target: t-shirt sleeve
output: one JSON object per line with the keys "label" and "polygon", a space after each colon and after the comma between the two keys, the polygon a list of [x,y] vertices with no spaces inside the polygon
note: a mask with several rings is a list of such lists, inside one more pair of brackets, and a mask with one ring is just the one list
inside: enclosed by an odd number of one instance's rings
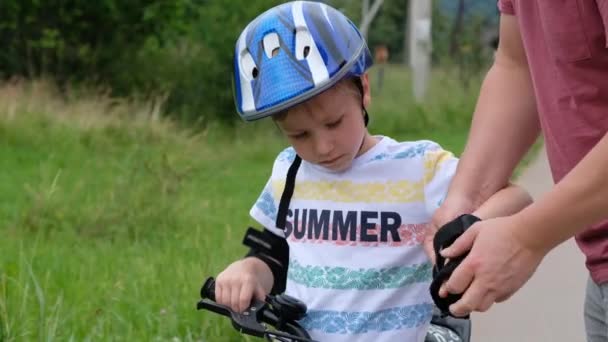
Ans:
{"label": "t-shirt sleeve", "polygon": [[605,45],[608,49],[608,0],[596,0],[597,6],[601,16],[604,28],[605,37],[606,39]]}
{"label": "t-shirt sleeve", "polygon": [[250,210],[250,216],[265,228],[279,236],[284,238],[284,234],[283,230],[276,227],[276,220],[278,211],[279,201],[275,198],[272,186],[272,180],[269,180],[255,203]]}
{"label": "t-shirt sleeve", "polygon": [[[498,8],[502,14],[513,15],[515,15],[515,11],[512,0],[498,0]],[[530,1],[528,0],[522,0],[525,1]]]}
{"label": "t-shirt sleeve", "polygon": [[285,237],[284,231],[276,226],[276,221],[281,194],[283,189],[274,188],[279,184],[279,187],[284,185],[284,178],[290,165],[295,157],[295,151],[291,147],[281,152],[277,157],[274,163],[271,177],[266,184],[259,197],[250,210],[250,216],[265,228],[281,237]]}
{"label": "t-shirt sleeve", "polygon": [[428,215],[432,216],[442,203],[446,196],[451,182],[457,168],[458,160],[451,152],[444,150],[436,144],[433,148],[429,149],[425,154],[424,165],[425,170],[424,189],[425,204]]}

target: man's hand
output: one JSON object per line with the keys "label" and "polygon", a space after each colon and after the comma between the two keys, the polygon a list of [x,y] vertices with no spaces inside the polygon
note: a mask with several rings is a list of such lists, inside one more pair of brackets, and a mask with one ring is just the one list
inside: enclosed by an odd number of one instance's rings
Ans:
{"label": "man's hand", "polygon": [[461,299],[450,306],[450,311],[457,316],[465,316],[474,311],[486,312],[494,303],[506,300],[528,281],[548,251],[537,251],[528,246],[519,238],[513,234],[516,226],[524,224],[517,215],[478,222],[470,228],[450,247],[441,252],[444,257],[449,258],[459,255],[471,248],[470,253],[456,269],[440,290],[440,296],[446,296],[448,292],[453,294],[464,293]]}

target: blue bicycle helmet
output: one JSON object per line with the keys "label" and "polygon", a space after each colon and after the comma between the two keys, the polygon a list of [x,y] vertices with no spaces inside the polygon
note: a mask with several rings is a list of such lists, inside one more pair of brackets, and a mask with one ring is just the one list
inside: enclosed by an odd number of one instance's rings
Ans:
{"label": "blue bicycle helmet", "polygon": [[246,122],[263,118],[285,110],[314,96],[327,89],[345,77],[360,77],[372,64],[372,58],[364,39],[354,24],[339,11],[323,3],[307,1],[294,1],[277,6],[263,13],[255,19],[244,29],[236,43],[234,58],[234,94],[237,111]]}

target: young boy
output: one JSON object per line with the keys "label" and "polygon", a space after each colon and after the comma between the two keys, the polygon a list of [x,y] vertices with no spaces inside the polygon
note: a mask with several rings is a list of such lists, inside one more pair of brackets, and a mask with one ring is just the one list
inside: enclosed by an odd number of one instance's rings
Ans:
{"label": "young boy", "polygon": [[[252,251],[249,256],[230,265],[216,279],[216,301],[239,311],[246,310],[253,296],[262,300],[268,292],[285,292],[307,303],[308,315],[301,323],[316,341],[424,341],[434,306],[429,293],[432,264],[423,250],[422,243],[427,225],[446,194],[458,160],[431,141],[398,142],[388,137],[370,135],[367,129],[367,111],[371,98],[367,70],[371,65],[371,57],[364,41],[355,26],[338,11],[322,3],[298,1],[277,6],[262,14],[246,27],[237,42],[235,57],[235,95],[238,112],[247,121],[271,116],[291,145],[276,158],[269,181],[251,211],[252,217],[265,227],[265,234],[278,251],[272,255]],[[516,212],[530,203],[530,197],[519,188],[509,187],[496,194],[474,214],[483,219]]]}

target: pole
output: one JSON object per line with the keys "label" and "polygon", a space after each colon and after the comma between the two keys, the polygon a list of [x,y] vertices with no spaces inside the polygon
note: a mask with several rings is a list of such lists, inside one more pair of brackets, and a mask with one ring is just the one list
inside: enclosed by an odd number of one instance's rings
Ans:
{"label": "pole", "polygon": [[[385,0],[375,0],[372,6],[365,12],[367,12],[362,18],[361,23],[359,28],[361,33],[363,37],[367,39],[367,35],[370,25],[384,1]],[[365,10],[366,2],[369,7],[369,0],[364,0],[362,14]]]}
{"label": "pole", "polygon": [[421,102],[424,98],[428,87],[430,71],[430,65],[432,44],[431,37],[431,28],[432,0],[410,0],[409,17],[409,38],[410,66],[412,69],[412,76],[414,95],[416,101]]}

